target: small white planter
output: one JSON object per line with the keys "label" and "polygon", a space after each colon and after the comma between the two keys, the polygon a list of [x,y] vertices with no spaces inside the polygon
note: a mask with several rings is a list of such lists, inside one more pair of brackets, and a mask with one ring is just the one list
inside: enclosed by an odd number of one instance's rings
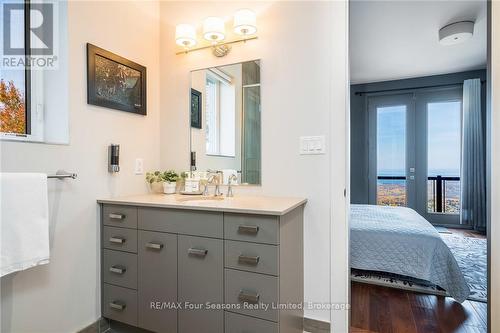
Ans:
{"label": "small white planter", "polygon": [[176,192],[176,182],[164,182],[163,185],[163,193],[168,194],[175,194]]}

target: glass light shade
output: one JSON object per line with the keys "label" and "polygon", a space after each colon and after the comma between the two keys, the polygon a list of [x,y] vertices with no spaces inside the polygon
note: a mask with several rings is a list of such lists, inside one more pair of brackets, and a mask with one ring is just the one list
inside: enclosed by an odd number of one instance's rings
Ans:
{"label": "glass light shade", "polygon": [[233,28],[235,33],[241,35],[248,35],[255,34],[257,30],[256,21],[256,13],[248,9],[241,9],[236,12],[234,16],[234,26]]}
{"label": "glass light shade", "polygon": [[225,34],[224,22],[221,18],[215,17],[209,17],[204,20],[203,25],[203,37],[207,40],[213,42],[218,42],[224,40]]}
{"label": "glass light shade", "polygon": [[187,24],[180,24],[176,26],[176,28],[175,39],[177,44],[184,47],[191,47],[195,45],[196,43],[196,32],[194,26]]}

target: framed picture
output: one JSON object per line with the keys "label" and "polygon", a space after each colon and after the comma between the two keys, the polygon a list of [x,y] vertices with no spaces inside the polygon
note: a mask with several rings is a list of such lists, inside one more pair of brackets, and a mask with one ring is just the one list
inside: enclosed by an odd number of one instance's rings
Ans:
{"label": "framed picture", "polygon": [[91,44],[87,43],[87,102],[90,104],[119,110],[143,115],[147,115],[146,100],[146,67],[131,61]]}
{"label": "framed picture", "polygon": [[194,89],[191,89],[191,111],[190,115],[191,123],[191,127],[201,129],[202,127],[202,99],[201,92]]}

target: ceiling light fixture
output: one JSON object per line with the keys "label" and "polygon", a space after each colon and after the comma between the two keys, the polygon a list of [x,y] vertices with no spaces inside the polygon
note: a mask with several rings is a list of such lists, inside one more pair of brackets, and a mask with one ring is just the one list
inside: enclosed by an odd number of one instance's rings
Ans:
{"label": "ceiling light fixture", "polygon": [[469,39],[473,36],[474,28],[474,21],[460,21],[447,25],[439,30],[439,42],[443,45],[455,45],[464,42]]}

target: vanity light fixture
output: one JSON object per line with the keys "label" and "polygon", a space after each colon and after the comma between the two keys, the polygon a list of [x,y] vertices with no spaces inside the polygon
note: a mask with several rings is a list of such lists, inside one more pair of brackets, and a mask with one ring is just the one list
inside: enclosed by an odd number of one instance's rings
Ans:
{"label": "vanity light fixture", "polygon": [[214,55],[218,57],[222,57],[228,54],[231,49],[230,45],[241,42],[245,42],[249,40],[258,39],[255,35],[257,31],[256,18],[256,13],[248,9],[240,9],[235,13],[233,21],[233,30],[235,34],[242,36],[242,38],[234,40],[226,41],[225,24],[224,20],[218,17],[211,16],[206,18],[203,22],[202,36],[206,41],[210,42],[211,46],[205,46],[193,48],[196,44],[196,33],[195,29],[192,25],[184,24],[179,24],[176,28],[176,44],[184,47],[184,51],[177,52],[176,54],[184,54],[195,51],[211,48]]}
{"label": "vanity light fixture", "polygon": [[225,39],[225,26],[224,22],[221,18],[217,17],[209,17],[204,20],[203,25],[203,36],[205,39],[213,44],[216,44],[221,41]]}
{"label": "vanity light fixture", "polygon": [[236,34],[245,36],[254,34],[257,32],[256,21],[256,13],[248,9],[241,9],[236,12],[234,16],[234,31]]}
{"label": "vanity light fixture", "polygon": [[180,24],[176,26],[176,32],[175,34],[176,44],[182,46],[187,49],[196,45],[196,31],[194,26],[187,24]]}

